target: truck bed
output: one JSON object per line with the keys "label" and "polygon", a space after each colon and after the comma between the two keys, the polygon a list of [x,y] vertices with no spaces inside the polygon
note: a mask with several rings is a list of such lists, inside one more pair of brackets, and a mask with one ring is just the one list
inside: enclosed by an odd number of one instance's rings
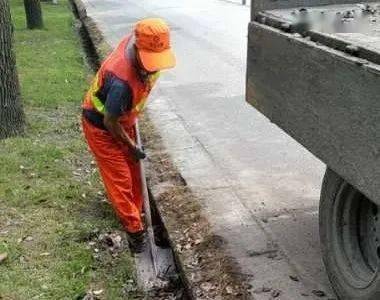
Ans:
{"label": "truck bed", "polygon": [[[249,26],[246,100],[330,167],[372,200],[380,205],[380,14],[377,10],[380,3],[371,3],[372,11],[364,4],[345,4],[311,7],[303,7],[279,9],[256,12]],[[303,22],[305,10],[309,18],[308,22]]]}

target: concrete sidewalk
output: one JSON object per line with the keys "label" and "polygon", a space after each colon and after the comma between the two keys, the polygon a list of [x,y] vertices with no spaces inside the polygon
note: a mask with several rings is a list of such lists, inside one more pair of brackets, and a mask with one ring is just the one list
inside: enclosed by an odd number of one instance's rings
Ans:
{"label": "concrete sidewalk", "polygon": [[[179,62],[177,69],[164,74],[153,94],[148,109],[149,118],[160,136],[163,146],[162,155],[168,156],[199,204],[215,236],[220,236],[223,241],[220,246],[237,265],[239,272],[252,287],[254,299],[271,299],[279,293],[278,299],[314,299],[313,290],[322,290],[327,294],[332,294],[321,261],[317,228],[317,211],[319,191],[324,165],[253,109],[244,103],[244,84],[246,29],[249,17],[249,8],[222,1],[191,1],[191,3],[168,0],[156,4],[148,1],[96,0],[83,0],[88,14],[97,24],[110,44],[114,46],[124,34],[130,31],[134,23],[142,17],[160,15],[167,19],[173,30],[173,38]],[[189,278],[191,285],[197,285],[195,278]]]}

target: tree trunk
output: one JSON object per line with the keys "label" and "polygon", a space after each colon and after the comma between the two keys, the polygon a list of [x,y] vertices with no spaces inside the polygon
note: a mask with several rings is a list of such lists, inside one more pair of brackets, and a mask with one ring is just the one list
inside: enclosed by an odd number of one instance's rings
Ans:
{"label": "tree trunk", "polygon": [[39,0],[42,2],[46,2],[54,4],[58,4],[58,0]]}
{"label": "tree trunk", "polygon": [[0,139],[16,135],[22,133],[24,126],[24,116],[19,89],[19,84],[15,62],[15,56],[12,49],[13,35],[12,37],[13,31],[9,5],[7,0],[0,0]]}
{"label": "tree trunk", "polygon": [[43,28],[43,24],[42,13],[41,7],[40,0],[24,0],[25,13],[26,13],[27,28],[32,29],[39,29]]}

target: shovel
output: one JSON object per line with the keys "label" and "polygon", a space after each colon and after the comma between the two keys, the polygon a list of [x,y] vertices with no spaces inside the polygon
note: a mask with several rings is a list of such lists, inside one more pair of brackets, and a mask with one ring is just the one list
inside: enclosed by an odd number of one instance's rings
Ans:
{"label": "shovel", "polygon": [[[175,270],[174,259],[171,249],[163,248],[156,246],[154,234],[149,196],[145,174],[145,170],[143,160],[139,160],[141,179],[143,199],[143,204],[145,216],[145,223],[147,235],[147,241],[146,246],[143,252],[138,254],[135,256],[137,272],[138,285],[145,290],[148,290],[159,284],[159,281],[164,280],[169,274]],[[136,139],[138,146],[142,148],[142,146],[138,123],[136,123]]]}

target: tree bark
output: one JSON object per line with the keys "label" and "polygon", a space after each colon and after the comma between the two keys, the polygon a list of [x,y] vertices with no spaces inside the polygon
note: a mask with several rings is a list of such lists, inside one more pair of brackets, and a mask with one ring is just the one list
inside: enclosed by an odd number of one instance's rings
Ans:
{"label": "tree bark", "polygon": [[53,4],[58,4],[58,0],[39,0],[42,2],[48,2],[49,4],[49,2]]}
{"label": "tree bark", "polygon": [[40,0],[24,0],[24,4],[26,16],[27,26],[28,29],[39,29],[43,28],[43,21]]}
{"label": "tree bark", "polygon": [[19,83],[16,68],[15,56],[12,49],[13,37],[13,31],[9,5],[7,0],[0,0],[0,139],[16,135],[22,133],[24,128],[24,116],[19,89]]}

